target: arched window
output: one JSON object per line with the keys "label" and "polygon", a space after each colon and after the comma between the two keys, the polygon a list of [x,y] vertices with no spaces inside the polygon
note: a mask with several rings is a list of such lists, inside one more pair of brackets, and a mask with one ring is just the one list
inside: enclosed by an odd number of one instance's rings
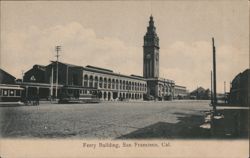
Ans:
{"label": "arched window", "polygon": [[112,89],[115,89],[115,81],[116,80],[112,79]]}
{"label": "arched window", "polygon": [[102,88],[103,88],[103,79],[104,78],[100,77],[99,82],[99,87]]}
{"label": "arched window", "polygon": [[125,81],[123,80],[122,84],[123,82],[123,88],[121,89],[125,90]]}
{"label": "arched window", "polygon": [[107,88],[107,78],[104,78],[104,88]]}
{"label": "arched window", "polygon": [[109,77],[108,82],[108,89],[111,89],[111,79]]}
{"label": "arched window", "polygon": [[86,75],[88,74],[84,75],[84,86],[87,87],[88,87],[88,75]]}
{"label": "arched window", "polygon": [[95,76],[95,80],[94,85],[95,88],[98,88],[98,78],[99,77]]}
{"label": "arched window", "polygon": [[116,79],[116,84],[115,88],[118,89],[119,83],[118,79]]}
{"label": "arched window", "polygon": [[89,79],[89,87],[93,87],[93,76],[91,75]]}

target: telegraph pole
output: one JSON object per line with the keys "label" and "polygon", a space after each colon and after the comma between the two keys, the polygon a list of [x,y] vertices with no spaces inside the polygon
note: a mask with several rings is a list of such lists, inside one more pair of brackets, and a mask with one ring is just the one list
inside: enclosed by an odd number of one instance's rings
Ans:
{"label": "telegraph pole", "polygon": [[56,75],[56,89],[55,96],[57,99],[58,91],[58,61],[59,55],[59,51],[61,51],[61,46],[56,46],[55,49],[57,54],[56,55],[56,64],[57,68]]}
{"label": "telegraph pole", "polygon": [[214,94],[213,99],[214,97],[213,102],[213,108],[215,112],[216,110],[217,99],[216,84],[216,49],[214,43],[214,38],[212,38],[213,52],[213,88]]}
{"label": "telegraph pole", "polygon": [[24,70],[22,70],[22,83],[24,79]]}
{"label": "telegraph pole", "polygon": [[54,76],[53,73],[53,62],[51,66],[52,67],[51,70],[51,89],[50,93],[51,97],[51,102],[53,98],[53,81],[54,83],[53,79],[54,81],[53,76]]}
{"label": "telegraph pole", "polygon": [[226,104],[226,81],[224,81],[224,100]]}
{"label": "telegraph pole", "polygon": [[165,101],[165,97],[166,93],[165,95],[166,87],[165,82],[166,82],[164,77],[164,85],[163,92],[163,96],[162,100]]}
{"label": "telegraph pole", "polygon": [[211,72],[211,104],[213,107],[213,78],[212,69]]}
{"label": "telegraph pole", "polygon": [[118,74],[118,95],[116,96],[119,96],[118,99],[119,102],[121,98],[120,93],[120,85],[121,87],[120,78],[120,71]]}

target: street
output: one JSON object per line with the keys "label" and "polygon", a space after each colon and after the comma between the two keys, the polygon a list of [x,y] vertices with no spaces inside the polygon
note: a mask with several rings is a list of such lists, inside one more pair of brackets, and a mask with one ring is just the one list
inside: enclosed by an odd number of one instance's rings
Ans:
{"label": "street", "polygon": [[105,102],[98,104],[42,104],[38,106],[0,107],[1,117],[1,137],[8,138],[74,138],[107,139],[160,138],[202,138],[204,133],[195,133],[203,121],[204,115],[204,111],[210,110],[209,101],[181,100],[176,101],[154,102]]}

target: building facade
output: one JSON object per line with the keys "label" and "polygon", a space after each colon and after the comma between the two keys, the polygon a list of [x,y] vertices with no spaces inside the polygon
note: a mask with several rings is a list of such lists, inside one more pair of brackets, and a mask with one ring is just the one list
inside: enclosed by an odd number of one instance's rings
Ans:
{"label": "building facade", "polygon": [[56,86],[56,76],[57,62],[53,62],[46,66],[40,66],[45,71],[37,71],[37,65],[25,73],[23,82],[19,83],[25,88],[25,97],[32,97],[29,95],[37,95],[41,98],[49,99],[50,95],[56,97],[56,89],[58,89],[58,93],[57,97],[59,98],[66,93],[75,97],[79,97],[81,95],[94,95],[102,100],[112,101],[113,100],[142,100],[147,91],[147,83],[143,77],[133,75],[129,76],[113,72],[112,70],[90,66],[83,67],[64,63],[58,61],[58,68],[59,72],[58,77],[58,82],[57,88]]}
{"label": "building facade", "polygon": [[[56,72],[56,61],[46,66],[36,65],[30,70],[25,73],[23,85],[28,90],[24,92],[27,98],[32,93],[38,95],[39,92],[40,97],[48,97],[49,91],[51,96],[55,96],[55,87],[57,90],[58,94],[68,91],[67,93],[73,93],[74,95],[91,94],[98,96],[101,100],[122,100],[127,99],[140,100],[145,99],[166,100],[170,100],[174,98],[175,94],[175,82],[172,80],[159,77],[159,56],[160,58],[159,49],[159,38],[156,32],[156,26],[155,28],[153,17],[150,15],[149,25],[146,33],[144,37],[143,54],[143,76],[138,76],[134,75],[128,76],[113,72],[112,70],[90,66],[83,67],[59,62],[58,65],[58,84],[57,88],[55,86]],[[34,83],[40,83],[44,85],[39,87]],[[180,87],[176,87],[179,92]]]}
{"label": "building facade", "polygon": [[228,103],[233,104],[235,104],[235,106],[249,106],[250,102],[250,69],[246,69],[244,72],[240,73],[236,76],[235,77],[232,81],[228,100]]}
{"label": "building facade", "polygon": [[186,87],[177,85],[175,85],[174,88],[174,99],[187,99],[188,97],[188,93]]}

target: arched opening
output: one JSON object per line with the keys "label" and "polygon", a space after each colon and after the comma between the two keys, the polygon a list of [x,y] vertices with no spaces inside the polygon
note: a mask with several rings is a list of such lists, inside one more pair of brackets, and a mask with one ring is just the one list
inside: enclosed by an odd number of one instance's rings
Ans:
{"label": "arched opening", "polygon": [[118,98],[118,94],[119,93],[115,92],[113,94],[113,99],[117,99]]}
{"label": "arched opening", "polygon": [[115,79],[112,79],[112,89],[115,89]]}
{"label": "arched opening", "polygon": [[128,86],[128,81],[126,81],[126,90],[128,90],[129,84]]}
{"label": "arched opening", "polygon": [[89,87],[93,87],[93,76],[91,75],[89,79]]}
{"label": "arched opening", "polygon": [[84,76],[84,87],[88,87],[88,75],[86,73]]}
{"label": "arched opening", "polygon": [[108,82],[108,89],[111,89],[111,79],[109,77]]}
{"label": "arched opening", "polygon": [[107,88],[107,78],[104,78],[104,88]]}
{"label": "arched opening", "polygon": [[102,98],[102,93],[103,92],[99,91],[98,96],[100,98]]}
{"label": "arched opening", "polygon": [[124,79],[122,83],[123,87],[122,89],[125,90],[125,82]]}
{"label": "arched opening", "polygon": [[122,80],[118,81],[120,82],[120,89],[122,89]]}
{"label": "arched opening", "polygon": [[108,98],[107,97],[107,93],[105,91],[104,93],[103,96],[104,94],[104,99]]}
{"label": "arched opening", "polygon": [[94,86],[96,88],[98,88],[98,77],[96,76],[94,80],[95,81]]}
{"label": "arched opening", "polygon": [[99,82],[99,87],[102,88],[103,88],[103,79],[104,78],[100,77]]}
{"label": "arched opening", "polygon": [[123,98],[122,93],[119,93],[119,99],[122,99]]}
{"label": "arched opening", "polygon": [[108,92],[108,100],[112,99],[111,98],[111,92]]}
{"label": "arched opening", "polygon": [[118,79],[116,79],[116,81],[115,86],[116,84],[115,88],[118,89],[119,83]]}

